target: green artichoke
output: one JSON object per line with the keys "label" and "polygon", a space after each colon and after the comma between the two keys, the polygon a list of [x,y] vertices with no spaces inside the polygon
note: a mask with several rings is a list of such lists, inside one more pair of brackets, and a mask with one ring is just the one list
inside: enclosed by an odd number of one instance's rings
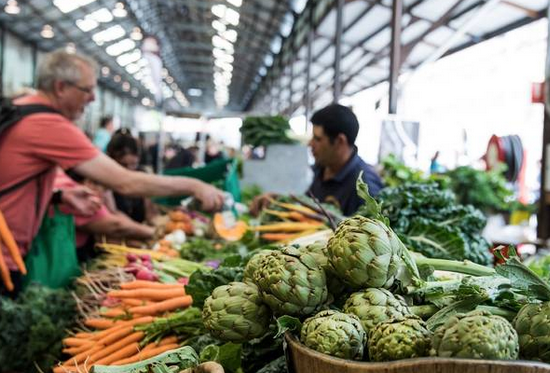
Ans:
{"label": "green artichoke", "polygon": [[513,321],[514,328],[518,334],[521,356],[527,359],[534,360],[538,360],[549,363],[550,361],[550,302],[545,302],[540,304],[528,304],[522,307]]}
{"label": "green artichoke", "polygon": [[274,250],[270,250],[264,249],[265,250],[260,250],[250,258],[244,269],[243,276],[243,282],[253,282],[253,275],[254,273],[257,269],[259,264],[263,257],[272,252]]}
{"label": "green artichoke", "polygon": [[464,314],[458,314],[450,318],[442,325],[436,329],[432,342],[432,349],[429,353],[433,356],[448,357],[491,359],[513,360],[518,358],[519,349],[518,336],[516,332],[508,321],[502,317],[493,315],[485,311],[474,311]]}
{"label": "green artichoke", "polygon": [[412,314],[404,299],[398,295],[394,295],[389,291],[385,289],[368,288],[362,291],[354,293],[350,296],[344,305],[343,310],[346,313],[356,315],[360,320],[364,329],[367,333],[377,325],[390,319],[404,316]]}
{"label": "green artichoke", "polygon": [[227,285],[220,286],[214,289],[210,297],[207,298],[204,304],[202,315],[204,326],[212,335],[222,340],[239,343],[263,336],[267,332],[271,317],[271,313],[269,309],[261,300],[259,292],[257,288],[254,284],[238,282],[232,282]]}
{"label": "green artichoke", "polygon": [[325,268],[328,264],[328,260],[327,256],[326,245],[321,242],[316,242],[305,246],[300,249],[308,253],[313,256],[320,267]]}
{"label": "green artichoke", "polygon": [[361,360],[363,355],[364,347],[366,340],[366,334],[361,325],[359,319],[355,316],[331,310],[318,312],[318,314],[305,320],[301,330],[301,341],[308,347],[322,353],[346,359]]}
{"label": "green artichoke", "polygon": [[404,246],[393,231],[380,221],[359,216],[355,216],[341,222],[334,234],[329,240],[327,246],[327,254],[330,263],[340,278],[354,288],[365,288],[369,287],[378,288],[387,288],[392,285],[400,265]]}
{"label": "green artichoke", "polygon": [[388,320],[377,325],[368,333],[368,352],[370,360],[376,362],[389,361],[410,358],[428,356],[430,352],[431,342],[431,333],[427,328],[425,322],[417,316],[413,315],[408,315]]}
{"label": "green artichoke", "polygon": [[278,251],[273,251],[262,258],[257,269],[254,273],[253,278],[260,291],[262,299],[271,309],[277,315],[305,316],[310,315],[319,310],[322,305],[326,302],[328,294],[325,272],[317,263],[312,255],[292,246],[288,246]]}

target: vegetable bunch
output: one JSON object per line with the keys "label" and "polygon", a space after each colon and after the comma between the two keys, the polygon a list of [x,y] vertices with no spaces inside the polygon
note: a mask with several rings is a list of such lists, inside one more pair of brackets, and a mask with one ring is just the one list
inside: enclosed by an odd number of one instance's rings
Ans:
{"label": "vegetable bunch", "polygon": [[288,120],[281,116],[266,117],[246,117],[244,120],[240,130],[243,138],[243,144],[247,144],[254,147],[263,146],[267,146],[273,144],[287,144],[295,142],[287,136],[287,131],[291,130]]}

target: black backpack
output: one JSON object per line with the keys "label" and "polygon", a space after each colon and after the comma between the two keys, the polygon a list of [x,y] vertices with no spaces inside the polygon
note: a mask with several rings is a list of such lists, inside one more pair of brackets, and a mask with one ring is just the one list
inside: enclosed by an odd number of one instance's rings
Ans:
{"label": "black backpack", "polygon": [[[60,114],[59,111],[51,107],[44,105],[14,105],[11,99],[5,98],[0,96],[0,135],[1,137],[5,130],[17,123],[26,116],[37,113],[55,113]],[[29,177],[5,189],[0,191],[0,198],[5,195],[35,179],[38,178],[50,170],[47,169]]]}

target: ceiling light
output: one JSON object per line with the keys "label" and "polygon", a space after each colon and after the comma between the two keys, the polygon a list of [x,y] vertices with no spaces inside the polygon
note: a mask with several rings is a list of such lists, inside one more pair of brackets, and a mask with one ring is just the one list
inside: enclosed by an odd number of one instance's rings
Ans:
{"label": "ceiling light", "polygon": [[178,88],[178,87],[176,83],[173,83],[169,86],[173,89],[171,90],[177,90]]}
{"label": "ceiling light", "polygon": [[242,4],[242,0],[227,0],[227,2],[236,7],[240,7]]}
{"label": "ceiling light", "polygon": [[121,80],[121,76],[119,75],[115,75],[113,78],[113,80],[117,83],[119,83]]}
{"label": "ceiling light", "polygon": [[8,1],[5,7],[4,8],[5,13],[13,15],[19,14],[20,13],[20,9],[16,0],[8,0]]}
{"label": "ceiling light", "polygon": [[139,93],[139,92],[137,88],[132,88],[131,90],[131,94],[133,97],[137,97]]}
{"label": "ceiling light", "polygon": [[131,63],[125,67],[126,71],[130,74],[134,74],[138,72],[141,68],[138,64],[135,63]]}
{"label": "ceiling light", "polygon": [[76,47],[74,43],[71,42],[66,44],[65,50],[67,53],[74,54],[76,53]]}
{"label": "ceiling light", "polygon": [[131,63],[137,62],[141,57],[141,52],[139,49],[135,49],[134,51],[120,55],[117,59],[117,63],[123,67]]}
{"label": "ceiling light", "polygon": [[225,12],[225,16],[223,18],[226,22],[235,26],[237,26],[239,23],[240,14],[235,10],[230,8],[227,8]]}
{"label": "ceiling light", "polygon": [[120,41],[109,46],[105,49],[107,53],[108,54],[112,56],[117,56],[121,54],[131,50],[135,48],[136,46],[135,42],[132,40],[127,38]]}
{"label": "ceiling light", "polygon": [[139,27],[134,27],[132,32],[130,34],[130,38],[134,40],[138,41],[143,39],[143,35]]}
{"label": "ceiling light", "polygon": [[233,53],[234,49],[233,44],[218,35],[214,35],[212,38],[212,43],[214,47],[225,50],[229,53]]}
{"label": "ceiling light", "polygon": [[101,72],[104,77],[108,76],[110,72],[110,71],[109,67],[105,66],[104,65],[101,69]]}
{"label": "ceiling light", "polygon": [[102,23],[107,23],[112,21],[113,20],[113,16],[111,12],[106,8],[101,8],[84,17],[87,19],[89,19]]}
{"label": "ceiling light", "polygon": [[92,38],[98,45],[118,39],[124,36],[126,32],[120,25],[116,25],[108,28],[93,35]]}
{"label": "ceiling light", "polygon": [[62,12],[64,13],[68,13],[80,7],[96,1],[97,0],[54,0],[53,2],[56,7]]}
{"label": "ceiling light", "polygon": [[120,2],[118,2],[117,4],[116,2],[115,8],[112,12],[112,13],[114,16],[119,18],[126,17],[127,13],[127,12],[124,7],[124,4]]}
{"label": "ceiling light", "polygon": [[228,41],[232,42],[232,43],[236,42],[237,38],[237,34],[238,35],[236,30],[231,29],[226,31],[219,34]]}
{"label": "ceiling light", "polygon": [[218,20],[214,20],[212,23],[212,27],[219,32],[224,32],[226,29],[226,25],[220,21]]}
{"label": "ceiling light", "polygon": [[167,76],[166,79],[165,79],[168,84],[170,84],[174,82],[174,80],[171,76]]}
{"label": "ceiling light", "polygon": [[130,91],[131,87],[129,82],[125,81],[126,82],[123,82],[122,86],[122,90],[126,92]]}
{"label": "ceiling light", "polygon": [[40,35],[44,38],[49,39],[53,38],[55,34],[54,33],[52,26],[48,25],[44,25],[40,33]]}
{"label": "ceiling light", "polygon": [[195,97],[199,97],[202,96],[202,90],[197,88],[189,88],[187,92],[189,96]]}
{"label": "ceiling light", "polygon": [[141,100],[142,105],[147,106],[151,105],[151,100],[149,98],[145,97]]}
{"label": "ceiling light", "polygon": [[76,24],[83,32],[87,32],[92,30],[99,26],[99,23],[91,19],[84,18],[86,19],[80,19],[76,21]]}
{"label": "ceiling light", "polygon": [[227,9],[227,7],[226,6],[222,4],[220,4],[212,6],[211,10],[213,14],[219,18],[223,18]]}

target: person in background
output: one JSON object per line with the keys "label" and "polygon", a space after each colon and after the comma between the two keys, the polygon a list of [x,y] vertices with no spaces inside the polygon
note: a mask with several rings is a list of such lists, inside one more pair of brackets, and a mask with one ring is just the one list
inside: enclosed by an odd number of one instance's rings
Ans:
{"label": "person in background", "polygon": [[[383,187],[382,180],[371,165],[364,162],[357,153],[355,142],[359,129],[359,123],[354,113],[347,107],[337,104],[332,104],[314,113],[310,120],[313,125],[313,135],[309,143],[315,162],[313,169],[314,173],[314,179],[308,191],[323,203],[335,204],[347,217],[353,215],[364,202],[358,195],[356,189],[356,182],[361,170],[363,180],[368,186],[370,195],[376,196]],[[265,195],[256,198],[252,203],[251,211],[254,215],[269,202]]]}
{"label": "person in background", "polygon": [[[116,132],[107,146],[106,154],[122,166],[129,170],[135,171],[139,171],[140,150],[138,142],[126,128],[122,131]],[[148,222],[152,223],[155,216],[158,215],[158,211],[149,198],[129,196],[121,194],[115,191],[113,195],[117,211],[122,212],[134,221],[140,223]]]}
{"label": "person in background", "polygon": [[111,138],[111,133],[112,135],[114,129],[113,118],[109,116],[106,116],[101,119],[99,127],[93,139],[94,145],[103,152],[105,152],[108,144]]}
{"label": "person in background", "polygon": [[431,159],[430,168],[430,174],[444,173],[445,169],[438,160],[440,153],[439,151],[436,151],[434,155]]}
{"label": "person in background", "polygon": [[[66,205],[60,205],[61,212],[73,215],[75,220],[76,234],[76,245],[78,259],[82,262],[96,255],[94,249],[96,240],[96,236],[101,236],[107,239],[126,239],[149,240],[153,239],[160,232],[154,227],[139,223],[134,221],[122,213],[112,213],[105,204],[101,204],[99,208],[92,214],[85,214]],[[97,195],[101,195],[105,192],[103,187],[95,183],[88,180],[83,180],[78,175],[72,174],[76,181],[70,177],[59,167],[55,179],[54,188],[65,193],[84,187],[94,191]]]}
{"label": "person in background", "polygon": [[[38,113],[27,116],[4,131],[0,139],[0,208],[14,237],[22,256],[26,255],[40,227],[43,217],[53,195],[53,187],[57,168],[70,169],[82,176],[124,195],[141,196],[176,196],[187,195],[195,197],[205,210],[218,210],[223,206],[224,196],[222,191],[199,180],[183,177],[172,177],[152,175],[127,169],[99,151],[73,122],[82,115],[87,105],[95,100],[98,68],[95,61],[86,56],[60,49],[45,55],[37,69],[37,93],[21,97],[13,101],[15,105],[28,105],[37,104],[46,105],[56,109],[59,113]],[[14,262],[3,244],[1,249],[16,288],[22,279]],[[89,195],[81,195],[83,201],[89,200]]]}

